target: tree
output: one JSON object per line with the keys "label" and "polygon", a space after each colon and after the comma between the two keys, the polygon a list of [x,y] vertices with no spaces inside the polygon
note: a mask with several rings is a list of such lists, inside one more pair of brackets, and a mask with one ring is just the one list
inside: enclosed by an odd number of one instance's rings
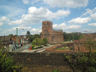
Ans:
{"label": "tree", "polygon": [[38,34],[31,35],[29,31],[27,31],[26,35],[28,39],[29,42],[31,42],[36,38],[40,38],[40,35]]}
{"label": "tree", "polygon": [[30,38],[31,36],[30,31],[27,31],[26,35],[29,42],[30,42]]}
{"label": "tree", "polygon": [[36,46],[40,46],[44,43],[42,39],[38,38],[36,38],[32,41],[32,45]]}
{"label": "tree", "polygon": [[82,38],[82,34],[80,33],[74,32],[76,33],[67,33],[65,32],[63,33],[64,37],[65,42],[66,41],[75,40],[80,40],[78,39]]}
{"label": "tree", "polygon": [[30,35],[30,31],[27,31],[26,36],[27,34],[27,38],[29,38],[31,34]]}
{"label": "tree", "polygon": [[44,39],[39,38],[35,38],[32,42],[32,46],[34,47],[38,46],[36,47],[41,47],[41,45],[46,45],[48,42],[46,38]]}
{"label": "tree", "polygon": [[44,41],[44,45],[46,45],[48,42],[47,38],[44,38],[43,41]]}
{"label": "tree", "polygon": [[29,30],[28,32],[27,30],[27,34],[28,36],[31,35]]}
{"label": "tree", "polygon": [[35,34],[34,37],[35,38],[40,38],[40,35],[39,34]]}
{"label": "tree", "polygon": [[14,35],[13,34],[9,34],[9,37],[13,37]]}

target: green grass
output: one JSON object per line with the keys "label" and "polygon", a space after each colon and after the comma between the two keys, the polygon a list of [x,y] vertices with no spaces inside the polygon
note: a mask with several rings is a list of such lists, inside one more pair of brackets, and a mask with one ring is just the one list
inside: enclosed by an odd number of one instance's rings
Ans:
{"label": "green grass", "polygon": [[55,48],[58,50],[65,50],[70,48],[68,47],[64,47],[60,48]]}

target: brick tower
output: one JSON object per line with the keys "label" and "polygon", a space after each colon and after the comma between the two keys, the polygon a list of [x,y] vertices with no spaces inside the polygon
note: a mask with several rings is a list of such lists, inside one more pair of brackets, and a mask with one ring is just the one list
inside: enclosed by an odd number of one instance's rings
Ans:
{"label": "brick tower", "polygon": [[59,43],[64,41],[63,33],[64,32],[60,30],[58,31],[53,30],[52,26],[52,22],[50,21],[43,21],[42,24],[42,29],[41,38],[44,39],[42,38],[47,38],[49,43]]}
{"label": "brick tower", "polygon": [[48,33],[52,32],[52,22],[48,21],[43,21],[42,24],[42,31],[44,34],[48,34]]}

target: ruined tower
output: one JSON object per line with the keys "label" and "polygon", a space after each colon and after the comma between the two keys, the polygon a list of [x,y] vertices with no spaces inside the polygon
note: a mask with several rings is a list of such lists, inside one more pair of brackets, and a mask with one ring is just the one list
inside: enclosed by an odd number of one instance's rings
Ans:
{"label": "ruined tower", "polygon": [[48,33],[52,32],[52,22],[48,21],[43,21],[42,24],[42,31],[44,34],[48,34]]}
{"label": "ruined tower", "polygon": [[50,21],[43,21],[42,24],[42,29],[41,38],[47,38],[49,43],[60,43],[64,41],[63,31],[59,30],[57,31],[53,30],[52,26],[52,22]]}

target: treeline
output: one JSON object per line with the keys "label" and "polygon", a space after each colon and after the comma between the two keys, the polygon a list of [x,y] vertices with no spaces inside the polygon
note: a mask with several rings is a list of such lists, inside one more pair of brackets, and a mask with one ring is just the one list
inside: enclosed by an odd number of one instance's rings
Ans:
{"label": "treeline", "polygon": [[64,39],[65,41],[78,40],[81,38],[82,38],[82,34],[77,32],[72,33],[68,33],[64,32],[63,35],[64,33]]}
{"label": "treeline", "polygon": [[[64,35],[64,39],[65,41],[78,40],[82,38],[83,37],[82,33],[75,32],[71,33],[68,33],[64,32],[63,35]],[[29,41],[30,42],[31,42],[36,38],[40,38],[40,34],[31,35],[29,31],[27,31],[27,34],[26,34]]]}

